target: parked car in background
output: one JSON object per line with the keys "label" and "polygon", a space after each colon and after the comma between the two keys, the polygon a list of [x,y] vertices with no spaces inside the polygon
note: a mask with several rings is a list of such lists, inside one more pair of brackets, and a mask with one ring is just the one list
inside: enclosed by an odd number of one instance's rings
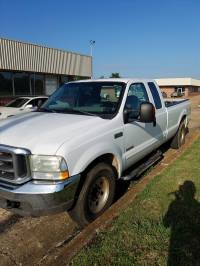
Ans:
{"label": "parked car in background", "polygon": [[181,92],[183,91],[178,89],[172,93],[171,96],[172,97],[182,97],[184,94],[184,92]]}
{"label": "parked car in background", "polygon": [[15,99],[10,102],[5,106],[1,106],[0,109],[0,120],[3,119],[5,119],[9,117],[14,116],[18,114],[29,112],[35,110],[45,102],[48,98],[47,96],[40,96],[36,97],[20,97]]}
{"label": "parked car in background", "polygon": [[162,92],[162,94],[163,98],[167,98],[167,94],[164,92]]}

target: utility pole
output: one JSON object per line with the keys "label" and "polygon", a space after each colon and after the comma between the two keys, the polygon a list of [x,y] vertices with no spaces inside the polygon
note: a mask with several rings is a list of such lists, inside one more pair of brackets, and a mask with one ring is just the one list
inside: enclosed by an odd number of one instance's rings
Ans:
{"label": "utility pole", "polygon": [[94,40],[90,40],[90,54],[92,58],[93,54],[93,48],[95,44],[95,41]]}
{"label": "utility pole", "polygon": [[93,50],[95,43],[95,41],[94,40],[90,40],[90,54],[92,62],[92,67],[91,65],[92,70],[91,73],[92,71],[91,75],[92,74],[91,78],[93,78]]}

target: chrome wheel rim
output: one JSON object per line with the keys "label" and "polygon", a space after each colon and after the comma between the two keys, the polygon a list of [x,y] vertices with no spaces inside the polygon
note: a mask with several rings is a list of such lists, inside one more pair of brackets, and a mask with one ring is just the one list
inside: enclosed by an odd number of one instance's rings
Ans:
{"label": "chrome wheel rim", "polygon": [[103,177],[99,177],[92,186],[89,192],[88,199],[88,203],[89,211],[94,214],[98,213],[99,212],[103,209],[106,204],[109,194],[109,183],[108,178],[101,176]]}

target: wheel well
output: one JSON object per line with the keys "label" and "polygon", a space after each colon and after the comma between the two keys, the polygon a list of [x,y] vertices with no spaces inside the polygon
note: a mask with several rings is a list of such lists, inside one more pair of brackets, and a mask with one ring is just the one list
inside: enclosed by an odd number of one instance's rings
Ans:
{"label": "wheel well", "polygon": [[97,164],[101,162],[107,163],[108,164],[112,166],[115,172],[117,179],[120,175],[120,166],[118,160],[115,155],[109,153],[100,156],[90,163],[86,168],[81,174],[81,178],[76,192],[73,205],[71,209],[75,206],[77,200],[80,192],[85,181],[86,176],[88,171],[94,167]]}
{"label": "wheel well", "polygon": [[186,127],[187,117],[188,116],[184,115],[183,116],[180,121],[179,125],[185,120],[186,120],[185,125]]}
{"label": "wheel well", "polygon": [[181,118],[181,122],[186,119],[186,115],[183,115],[182,120]]}
{"label": "wheel well", "polygon": [[84,171],[83,174],[85,174],[93,167],[97,164],[101,162],[104,162],[112,166],[116,172],[116,176],[119,177],[120,173],[120,169],[118,160],[115,155],[108,153],[109,154],[104,154],[100,156],[90,163]]}

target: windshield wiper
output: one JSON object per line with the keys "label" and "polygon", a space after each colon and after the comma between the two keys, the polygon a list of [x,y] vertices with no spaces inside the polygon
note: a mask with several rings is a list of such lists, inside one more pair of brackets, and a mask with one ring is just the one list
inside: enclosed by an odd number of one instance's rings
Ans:
{"label": "windshield wiper", "polygon": [[68,108],[66,109],[65,109],[61,112],[65,113],[69,113],[67,112],[71,113],[75,113],[85,115],[92,116],[96,116],[98,115],[89,112],[77,110],[72,108]]}
{"label": "windshield wiper", "polygon": [[52,109],[40,108],[35,111],[36,112],[45,112],[52,113],[56,113],[59,111]]}
{"label": "windshield wiper", "polygon": [[37,112],[41,112],[56,113],[72,113],[84,115],[92,116],[96,116],[98,115],[89,112],[77,110],[72,108],[69,108],[62,110],[48,109],[44,108],[40,108],[35,111]]}

